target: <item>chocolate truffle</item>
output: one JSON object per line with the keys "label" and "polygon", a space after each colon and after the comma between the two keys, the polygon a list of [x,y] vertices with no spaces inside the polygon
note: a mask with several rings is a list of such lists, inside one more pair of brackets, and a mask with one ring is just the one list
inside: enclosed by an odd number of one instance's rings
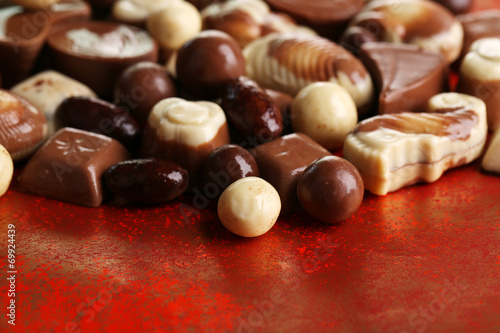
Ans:
{"label": "chocolate truffle", "polygon": [[446,60],[441,54],[422,50],[416,46],[412,45],[385,43],[369,43],[363,45],[359,56],[374,80],[378,96],[378,113],[382,114],[406,111],[422,112],[427,110],[427,102],[432,96],[448,90],[448,68]]}
{"label": "chocolate truffle", "polygon": [[128,152],[118,141],[102,135],[70,128],[64,128],[55,133],[33,156],[26,165],[19,177],[19,186],[21,191],[54,199],[90,207],[97,207],[103,202],[103,191],[101,181],[102,174],[112,165],[130,158]]}
{"label": "chocolate truffle", "polygon": [[30,155],[33,151],[37,149],[41,143],[47,137],[47,124],[45,116],[38,108],[28,101],[21,97],[7,90],[0,89],[0,142],[10,154],[14,161],[18,161]]}
{"label": "chocolate truffle", "polygon": [[308,165],[318,158],[331,155],[328,151],[303,133],[293,133],[258,146],[251,150],[258,164],[260,176],[274,186],[280,195],[282,206],[282,214],[286,214],[298,209],[300,206],[297,196],[297,182],[298,178]]}
{"label": "chocolate truffle", "polygon": [[209,154],[204,163],[203,170],[203,178],[204,184],[212,183],[219,191],[219,195],[228,186],[239,179],[251,176],[259,177],[259,169],[254,157],[249,151],[239,145],[231,144],[227,144],[217,148]]}
{"label": "chocolate truffle", "polygon": [[116,83],[114,93],[115,103],[131,113],[134,118],[143,126],[146,124],[149,114],[154,106],[161,100],[171,97],[175,97],[177,93],[175,85],[166,68],[152,62],[141,62],[127,68],[119,77]]}
{"label": "chocolate truffle", "polygon": [[169,159],[179,164],[189,172],[191,181],[196,182],[199,174],[204,159],[216,148],[229,143],[229,133],[225,115],[222,109],[215,103],[202,101],[198,102],[191,102],[178,98],[168,98],[158,103],[151,112],[144,132],[142,144],[142,156],[147,157],[156,157]]}
{"label": "chocolate truffle", "polygon": [[243,57],[242,52],[236,41],[226,33],[214,30],[205,30],[186,43],[178,50],[176,66],[177,77],[184,88],[193,95],[209,99],[217,98],[223,85],[232,79],[245,74],[245,61]]}
{"label": "chocolate truffle", "polygon": [[486,103],[488,126],[489,130],[493,131],[500,126],[500,38],[484,38],[478,40],[472,44],[470,51],[463,60],[461,65],[459,79],[456,90],[458,92],[478,97]]}
{"label": "chocolate truffle", "polygon": [[319,159],[310,164],[301,175],[298,180],[297,189],[297,193],[299,201],[309,215],[320,221],[327,223],[336,223],[344,220],[350,217],[359,207],[362,201],[364,194],[364,188],[363,181],[359,172],[353,164],[343,158],[335,156],[328,156]]}
{"label": "chocolate truffle", "polygon": [[57,70],[87,85],[101,97],[105,98],[113,95],[114,86],[118,77],[127,67],[142,61],[149,61],[156,62],[158,58],[158,45],[145,30],[133,27],[110,22],[82,21],[63,25],[48,37],[48,44],[52,54],[53,65]]}

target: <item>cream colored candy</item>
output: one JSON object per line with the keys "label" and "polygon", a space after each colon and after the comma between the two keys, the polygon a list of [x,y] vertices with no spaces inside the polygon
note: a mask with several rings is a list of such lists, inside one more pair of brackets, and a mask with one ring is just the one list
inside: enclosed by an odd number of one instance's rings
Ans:
{"label": "cream colored candy", "polygon": [[429,113],[416,113],[406,112],[376,116],[360,122],[354,130],[346,139],[343,150],[344,157],[356,166],[360,172],[366,189],[377,195],[383,195],[401,188],[421,181],[430,182],[436,181],[447,169],[473,161],[479,157],[485,144],[487,134],[486,109],[484,102],[475,97],[456,93],[442,93],[431,98],[429,102]]}
{"label": "cream colored candy", "polygon": [[131,24],[140,25],[144,24],[150,15],[161,9],[174,3],[182,2],[184,0],[119,0],[113,5],[112,12],[112,18],[120,22]]}
{"label": "cream colored candy", "polygon": [[483,170],[494,173],[500,175],[500,127],[498,127],[494,133],[491,139],[488,149],[487,149],[482,161],[482,166]]}
{"label": "cream colored candy", "polygon": [[43,9],[52,5],[64,1],[62,0],[10,0],[10,2],[16,5],[19,5],[31,10]]}
{"label": "cream colored candy", "polygon": [[14,167],[12,158],[7,150],[0,144],[0,197],[4,195],[8,189],[13,176]]}
{"label": "cream colored candy", "polygon": [[79,82],[55,71],[49,70],[40,73],[14,86],[11,90],[15,93],[31,102],[35,106],[46,115],[48,126],[48,134],[51,135],[55,130],[55,126],[53,120],[56,109],[64,100],[70,97],[81,96],[96,97],[96,95],[90,88]]}
{"label": "cream colored candy", "polygon": [[158,42],[161,48],[168,50],[175,50],[181,47],[184,43],[198,34],[201,30],[201,16],[197,9],[190,3],[182,1],[183,2],[172,2],[165,6],[160,10],[150,15],[147,21],[147,29]]}
{"label": "cream colored candy", "polygon": [[314,140],[328,150],[340,148],[349,132],[355,127],[358,118],[356,106],[352,98],[346,90],[338,84],[330,82],[318,82],[309,85],[304,88],[298,93],[293,102],[291,108],[291,114],[292,124],[294,131],[305,133]]}
{"label": "cream colored candy", "polygon": [[219,199],[217,212],[220,220],[225,227],[233,233],[243,237],[256,237],[264,234],[270,230],[274,225],[281,211],[281,201],[278,193],[273,186],[261,178],[257,177],[246,177],[238,180],[233,183],[224,191]]}
{"label": "cream colored candy", "polygon": [[469,51],[463,60],[461,66],[459,80],[457,87],[457,91],[475,96],[482,99],[486,104],[489,130],[493,131],[500,126],[500,38],[484,38],[476,41],[472,44]]}

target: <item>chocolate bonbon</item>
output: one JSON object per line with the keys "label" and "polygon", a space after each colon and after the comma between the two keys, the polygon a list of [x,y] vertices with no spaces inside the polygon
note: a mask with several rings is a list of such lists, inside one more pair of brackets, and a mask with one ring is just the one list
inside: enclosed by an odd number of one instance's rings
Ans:
{"label": "chocolate bonbon", "polygon": [[218,201],[217,212],[221,223],[229,230],[235,234],[244,237],[255,237],[263,235],[273,227],[280,213],[281,206],[280,197],[275,188],[270,184],[264,180],[258,177],[247,177],[238,180],[229,186],[222,194]]}
{"label": "chocolate bonbon", "polygon": [[495,10],[487,10],[456,16],[462,25],[464,33],[463,47],[461,54],[461,59],[468,53],[472,44],[479,39],[491,37],[500,38],[500,10],[493,9]]}
{"label": "chocolate bonbon", "polygon": [[383,43],[369,43],[363,45],[359,56],[370,73],[374,81],[378,96],[378,113],[382,114],[406,111],[422,112],[427,110],[427,102],[432,96],[448,90],[449,71],[445,58],[440,54],[422,50],[414,45]]}
{"label": "chocolate bonbon", "polygon": [[140,62],[129,67],[119,76],[115,84],[114,99],[115,103],[131,113],[134,118],[143,126],[146,124],[150,112],[156,103],[166,98],[177,96],[177,90],[175,84],[165,68],[156,63],[150,62]]}
{"label": "chocolate bonbon", "polygon": [[245,74],[245,61],[240,48],[234,39],[224,32],[213,30],[205,30],[183,45],[178,52],[176,66],[176,73],[180,82],[187,91],[196,96],[213,99],[219,97],[221,87],[232,79]]}
{"label": "chocolate bonbon", "polygon": [[79,96],[96,97],[95,93],[87,86],[60,73],[52,70],[48,70],[37,74],[21,82],[12,88],[12,91],[28,100],[36,106],[47,118],[49,135],[53,134],[55,130],[53,120],[55,111],[60,104],[67,98],[75,96]]}
{"label": "chocolate bonbon", "polygon": [[331,150],[342,147],[345,138],[355,126],[358,120],[356,106],[352,98],[346,90],[338,84],[331,82],[317,82],[309,85],[304,88],[298,93],[293,102],[291,108],[291,116],[292,126],[295,131],[304,133],[321,145],[325,148]]}
{"label": "chocolate bonbon", "polygon": [[244,76],[241,76],[230,81],[223,87],[221,95],[222,100],[221,105],[227,116],[231,124],[246,138],[252,137],[258,143],[267,142],[279,137],[283,129],[281,110],[275,105],[273,101],[261,87],[254,81]]}
{"label": "chocolate bonbon", "polygon": [[63,128],[53,135],[31,158],[19,176],[19,188],[25,192],[89,207],[98,207],[102,202],[104,197],[101,179],[104,172],[112,165],[125,160],[129,158],[129,153],[119,142],[106,136],[70,128]]}
{"label": "chocolate bonbon", "polygon": [[311,27],[321,35],[334,40],[339,36],[339,32],[343,30],[349,21],[364,7],[364,0],[335,1],[329,0],[316,0],[312,1],[304,0],[265,0],[275,11],[286,13],[296,20],[299,23]]}
{"label": "chocolate bonbon", "polygon": [[456,89],[459,92],[477,97],[481,99],[486,103],[488,126],[489,130],[493,131],[500,126],[500,38],[483,38],[473,43],[469,52],[463,60],[460,69],[459,80]]}
{"label": "chocolate bonbon", "polygon": [[378,41],[397,43],[407,43],[416,45],[426,50],[443,54],[449,64],[455,61],[461,52],[463,40],[463,27],[451,12],[442,6],[432,1],[408,0],[375,0],[368,3],[358,15],[350,22],[350,26],[357,26],[367,30],[375,36]]}
{"label": "chocolate bonbon", "polygon": [[167,202],[176,198],[182,194],[187,189],[189,181],[189,176],[187,171],[175,163],[164,159],[152,158],[147,159],[137,159],[124,161],[113,165],[104,173],[103,177],[106,188],[118,196],[134,202],[146,204],[159,204]]}
{"label": "chocolate bonbon", "polygon": [[112,11],[112,19],[116,21],[141,27],[144,27],[146,22],[150,15],[173,3],[183,1],[181,0],[118,0],[113,4]]}
{"label": "chocolate bonbon", "polygon": [[489,146],[487,147],[486,151],[482,160],[481,166],[484,171],[495,174],[500,176],[500,126],[495,131],[490,140]]}
{"label": "chocolate bonbon", "polygon": [[48,132],[46,119],[43,113],[33,104],[21,97],[9,91],[0,89],[0,143],[10,154],[15,162],[16,161],[23,159],[30,155],[41,143],[46,137]]}
{"label": "chocolate bonbon", "polygon": [[447,8],[456,15],[459,14],[463,14],[468,12],[472,7],[474,3],[474,0],[434,0],[442,5]]}
{"label": "chocolate bonbon", "polygon": [[346,89],[353,98],[358,108],[358,112],[362,115],[369,111],[373,98],[373,86],[370,76],[361,62],[341,46],[321,37],[287,33],[280,34],[276,33],[257,39],[245,47],[243,52],[246,60],[246,75],[264,87],[284,92],[293,95],[309,84],[320,81],[330,81],[338,83]]}
{"label": "chocolate bonbon", "polygon": [[0,144],[0,197],[4,195],[7,191],[11,183],[14,171],[14,166],[13,161],[8,151]]}
{"label": "chocolate bonbon", "polygon": [[334,156],[328,156],[319,159],[310,164],[298,179],[297,190],[298,199],[306,211],[317,220],[327,223],[336,223],[344,220],[350,217],[359,207],[363,199],[364,193],[364,188],[363,181],[359,172],[356,167],[346,160],[340,157]]}
{"label": "chocolate bonbon", "polygon": [[359,123],[352,133],[348,135],[343,148],[343,156],[357,167],[362,176],[365,188],[374,194],[382,195],[419,182],[435,182],[447,169],[468,163],[479,157],[485,144],[487,135],[486,110],[484,102],[476,97],[455,93],[443,93],[432,97],[429,101],[429,113],[419,113],[405,112],[375,116]]}
{"label": "chocolate bonbon", "polygon": [[303,133],[294,133],[276,139],[272,141],[258,146],[251,150],[256,160],[259,167],[260,176],[274,186],[280,195],[282,206],[282,214],[286,214],[298,209],[300,206],[297,196],[297,182],[300,175],[310,163],[319,158],[331,155],[328,151]]}
{"label": "chocolate bonbon", "polygon": [[168,98],[155,105],[150,115],[144,132],[142,144],[142,156],[147,157],[156,157],[169,159],[179,164],[189,172],[191,181],[195,181],[205,158],[216,148],[230,142],[226,118],[222,109],[215,103],[202,101],[198,102],[189,102],[180,98]]}
{"label": "chocolate bonbon", "polygon": [[101,97],[109,97],[113,95],[114,85],[117,78],[125,69],[134,64],[143,61],[149,61],[156,62],[158,58],[158,47],[156,41],[145,31],[135,27],[109,22],[87,21],[67,23],[58,28],[56,32],[52,33],[47,40],[55,69],[87,85]]}

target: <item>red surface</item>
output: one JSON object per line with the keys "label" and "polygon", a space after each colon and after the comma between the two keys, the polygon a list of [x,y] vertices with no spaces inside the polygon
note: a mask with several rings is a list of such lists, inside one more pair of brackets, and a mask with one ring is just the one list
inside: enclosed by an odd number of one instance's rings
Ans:
{"label": "red surface", "polygon": [[179,331],[294,332],[500,332],[500,177],[482,174],[476,161],[471,165],[451,170],[435,183],[413,186],[380,198],[367,193],[359,211],[351,218],[338,225],[332,226],[311,221],[303,211],[281,219],[269,233],[254,239],[244,239],[227,232],[218,221],[213,205],[201,210],[194,210],[192,197],[186,196],[170,204],[157,207],[118,207],[107,204],[95,210],[20,193],[15,190],[16,184],[0,201],[0,233],[3,237],[0,287],[2,311],[1,330],[13,330],[6,317],[8,301],[6,275],[7,225],[12,222],[16,227],[16,332],[147,332]]}

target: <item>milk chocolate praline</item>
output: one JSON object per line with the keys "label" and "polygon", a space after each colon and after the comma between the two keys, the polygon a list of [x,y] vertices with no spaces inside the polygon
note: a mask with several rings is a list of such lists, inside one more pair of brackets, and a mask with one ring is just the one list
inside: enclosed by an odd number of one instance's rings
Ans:
{"label": "milk chocolate praline", "polygon": [[176,67],[177,77],[184,88],[193,94],[203,98],[217,98],[220,92],[221,87],[230,80],[245,74],[245,61],[241,50],[236,41],[230,36],[224,32],[213,30],[207,30],[202,32],[196,37],[187,42],[179,49],[177,58]]}
{"label": "milk chocolate praline", "polygon": [[177,95],[175,84],[165,68],[156,63],[147,61],[138,63],[129,67],[121,74],[116,83],[114,94],[116,104],[129,111],[134,118],[143,126],[146,124],[150,111],[160,101],[166,98],[173,97]]}
{"label": "milk chocolate praline", "polygon": [[317,220],[328,223],[337,223],[350,217],[359,207],[362,201],[364,194],[364,188],[363,181],[359,172],[354,165],[342,158],[335,156],[328,156],[319,159],[310,164],[299,178],[297,186],[297,195],[301,204],[308,213]]}

